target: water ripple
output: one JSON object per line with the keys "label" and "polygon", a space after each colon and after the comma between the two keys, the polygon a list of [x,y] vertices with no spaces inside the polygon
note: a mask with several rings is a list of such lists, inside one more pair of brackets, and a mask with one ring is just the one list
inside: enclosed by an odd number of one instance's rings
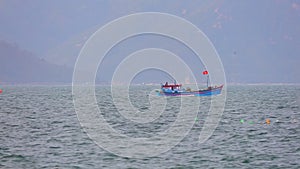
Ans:
{"label": "water ripple", "polygon": [[[192,130],[177,146],[160,156],[142,159],[133,159],[116,156],[98,147],[84,132],[77,119],[73,106],[71,87],[49,87],[45,86],[25,87],[6,86],[1,88],[5,91],[0,97],[0,168],[137,168],[300,168],[300,131],[299,124],[300,120],[299,103],[300,98],[297,94],[300,90],[300,86],[229,86],[226,108],[218,127],[209,140],[202,144],[198,144],[198,137],[207,116],[210,102],[209,98],[201,98],[201,107]],[[178,112],[178,99],[169,99],[167,108],[159,118],[148,124],[139,124],[124,118],[118,113],[109,93],[109,87],[97,87],[96,92],[97,100],[102,114],[115,130],[132,137],[150,137],[169,128],[176,119]],[[146,111],[150,106],[149,100],[145,96],[157,86],[144,86],[130,89],[130,98],[134,106],[141,111]],[[265,123],[266,118],[271,120],[270,124]]]}

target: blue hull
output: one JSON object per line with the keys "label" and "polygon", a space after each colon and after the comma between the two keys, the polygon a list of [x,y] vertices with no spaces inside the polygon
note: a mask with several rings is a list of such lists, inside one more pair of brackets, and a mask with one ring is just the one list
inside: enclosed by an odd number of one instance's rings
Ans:
{"label": "blue hull", "polygon": [[209,96],[221,94],[221,93],[223,86],[223,85],[220,86],[208,89],[196,91],[189,91],[191,92],[183,91],[179,91],[165,92],[161,91],[157,93],[160,96]]}
{"label": "blue hull", "polygon": [[218,90],[207,91],[203,92],[195,93],[195,96],[208,96],[221,94],[221,90],[223,89],[216,89]]}
{"label": "blue hull", "polygon": [[179,92],[175,93],[174,91],[174,93],[166,92],[158,92],[157,95],[162,96],[192,96],[196,94],[192,92]]}

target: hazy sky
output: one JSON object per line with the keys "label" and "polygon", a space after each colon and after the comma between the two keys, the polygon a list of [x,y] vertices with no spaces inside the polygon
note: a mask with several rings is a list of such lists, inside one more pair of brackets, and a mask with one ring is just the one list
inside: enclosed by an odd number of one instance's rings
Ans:
{"label": "hazy sky", "polygon": [[[300,69],[298,68],[300,63],[300,1],[292,0],[242,0],[238,1],[222,0],[180,1],[156,1],[152,0],[146,1],[96,1],[60,0],[29,0],[25,1],[19,0],[0,0],[0,39],[17,44],[22,48],[30,51],[34,53],[39,57],[45,58],[58,64],[73,65],[76,55],[82,46],[86,38],[95,30],[112,20],[122,16],[138,12],[161,12],[173,14],[184,18],[193,23],[206,34],[216,47],[224,66],[228,81],[239,82],[295,82],[300,83]],[[131,45],[135,46],[134,41]]]}

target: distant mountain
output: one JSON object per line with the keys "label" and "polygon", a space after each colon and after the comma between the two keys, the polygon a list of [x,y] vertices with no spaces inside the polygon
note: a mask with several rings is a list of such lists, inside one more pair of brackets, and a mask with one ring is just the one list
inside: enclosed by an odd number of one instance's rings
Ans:
{"label": "distant mountain", "polygon": [[36,56],[28,51],[20,49],[19,45],[9,43],[2,40],[0,43],[0,83],[67,83],[71,82],[72,78],[72,70],[64,66],[56,65],[48,62],[43,59],[41,59]]}

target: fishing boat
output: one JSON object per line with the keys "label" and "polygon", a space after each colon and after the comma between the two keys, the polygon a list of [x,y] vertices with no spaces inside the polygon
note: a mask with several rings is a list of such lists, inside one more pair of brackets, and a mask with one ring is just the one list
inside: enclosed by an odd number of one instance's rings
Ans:
{"label": "fishing boat", "polygon": [[157,92],[158,95],[163,96],[206,96],[217,95],[221,93],[223,86],[224,85],[216,86],[210,86],[204,89],[196,90],[191,90],[190,88],[184,89],[186,88],[182,88],[182,84],[178,84],[174,83],[175,84],[171,84],[165,83],[167,84],[161,85],[161,89],[158,91]]}
{"label": "fishing boat", "polygon": [[168,84],[168,82],[167,82],[163,85],[162,83],[161,88],[161,89],[157,91],[157,94],[161,96],[209,96],[221,94],[221,93],[223,86],[224,85],[214,86],[209,86],[208,81],[209,83],[209,80],[208,71],[203,71],[203,75],[206,75],[207,77],[207,87],[204,89],[196,90],[192,90],[189,88],[182,88],[182,84],[176,84],[176,80],[174,83],[175,84]]}

